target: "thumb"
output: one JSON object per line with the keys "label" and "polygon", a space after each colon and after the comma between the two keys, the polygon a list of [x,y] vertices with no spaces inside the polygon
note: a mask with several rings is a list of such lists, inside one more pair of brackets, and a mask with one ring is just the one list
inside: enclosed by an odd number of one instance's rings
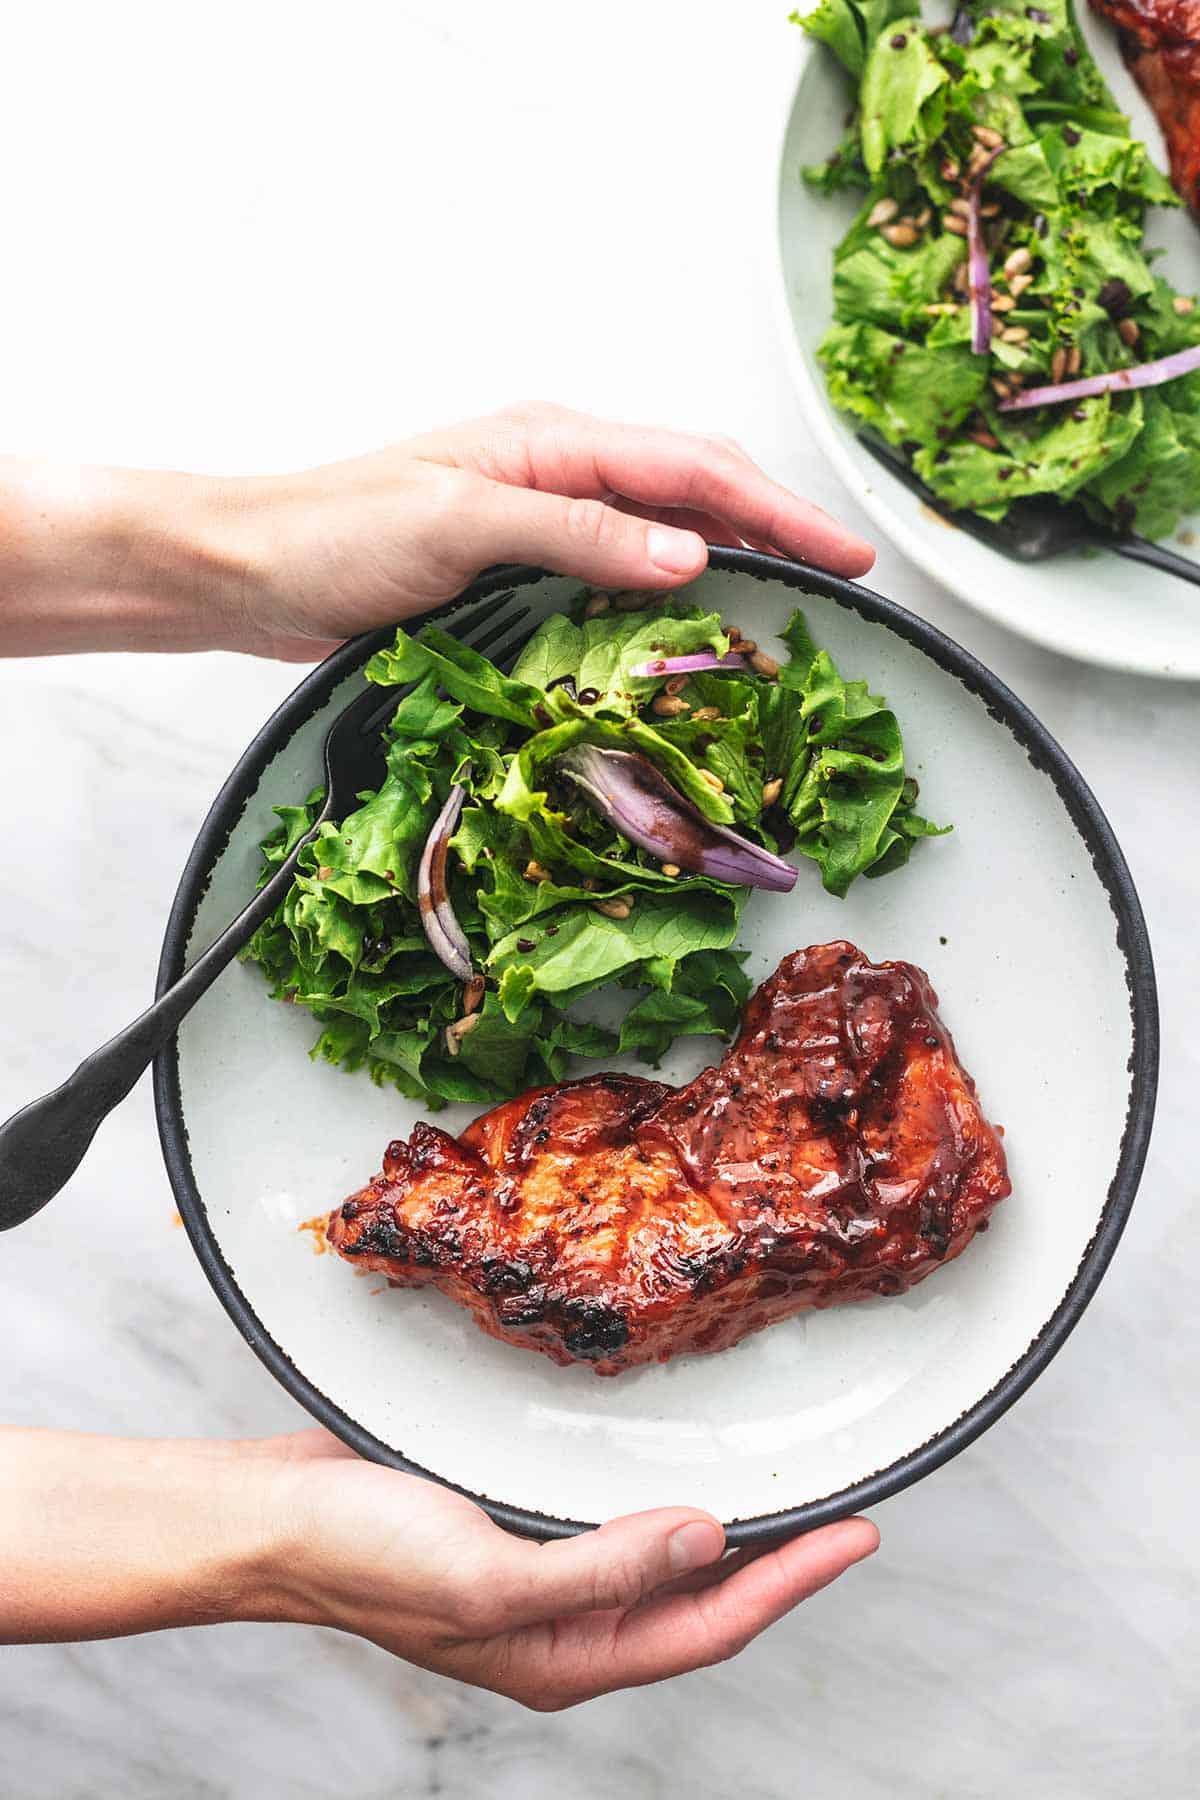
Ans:
{"label": "thumb", "polygon": [[568,497],[487,481],[465,517],[457,522],[458,549],[473,569],[493,563],[528,562],[600,587],[666,589],[695,578],[708,564],[705,540],[696,532],[630,515],[598,499]]}
{"label": "thumb", "polygon": [[724,1551],[724,1528],[709,1515],[680,1507],[629,1515],[607,1523],[599,1529],[541,1546],[520,1545],[520,1560],[515,1570],[511,1605],[505,1609],[512,1628],[570,1614],[632,1607],[665,1584],[717,1560]]}

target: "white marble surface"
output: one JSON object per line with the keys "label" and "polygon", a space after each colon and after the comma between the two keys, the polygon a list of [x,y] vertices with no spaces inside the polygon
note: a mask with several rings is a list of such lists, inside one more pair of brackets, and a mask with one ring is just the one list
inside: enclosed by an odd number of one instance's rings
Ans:
{"label": "white marble surface", "polygon": [[[792,52],[781,0],[616,0],[589,10],[545,0],[157,6],[113,0],[104,8],[28,7],[8,24],[0,125],[6,180],[5,439],[13,449],[213,469],[268,469],[341,454],[510,398],[540,393],[603,411],[733,431],[777,474],[857,523],[855,505],[820,464],[784,379],[763,289],[761,185],[770,178],[762,74]],[[1194,925],[1200,903],[1198,690],[1094,671],[1032,650],[949,600],[883,548],[875,583],[967,643],[1031,702],[1090,777],[1125,846],[1149,916],[1162,986],[1164,1037],[1158,1132],[1132,1224],[1096,1301],[1049,1373],[985,1439],[932,1480],[878,1510],[883,1551],[726,1667],[546,1719],[410,1669],[353,1640],[295,1629],[227,1628],[102,1645],[0,1651],[0,1793],[15,1800],[225,1800],[225,1796],[704,1797],[1028,1796],[1086,1800],[1192,1793],[1200,1731],[1195,1370],[1200,1363]],[[215,787],[295,671],[217,657],[157,661],[117,658],[0,666],[7,880],[0,895],[0,1116],[50,1084],[149,995],[165,913],[188,847]],[[144,1083],[104,1129],[73,1187],[29,1229],[0,1240],[0,1322],[7,1417],[130,1433],[242,1434],[288,1427],[298,1414],[233,1333],[176,1226]]]}

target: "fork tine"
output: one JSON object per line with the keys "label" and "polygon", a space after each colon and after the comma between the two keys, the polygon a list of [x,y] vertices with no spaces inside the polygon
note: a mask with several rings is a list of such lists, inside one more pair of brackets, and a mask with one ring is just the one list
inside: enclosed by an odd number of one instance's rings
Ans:
{"label": "fork tine", "polygon": [[[491,650],[490,659],[499,667],[510,666],[533,633],[531,627],[520,629],[513,635],[514,628],[523,626],[531,610],[526,606],[504,615],[498,622],[490,615],[484,619],[471,618],[453,634],[480,654],[500,640],[507,640],[499,651]],[[369,686],[347,710],[362,737],[369,738],[382,729],[406,693],[411,691],[411,686],[386,690],[385,698],[376,702],[377,689]],[[485,625],[490,628],[474,639],[467,635],[475,625]]]}
{"label": "fork tine", "polygon": [[490,659],[504,674],[509,674],[517,660],[520,653],[533,635],[531,630],[526,629],[522,631],[499,649],[494,649],[490,654]]}
{"label": "fork tine", "polygon": [[[524,606],[511,613],[502,613],[498,620],[494,613],[489,613],[486,618],[472,621],[465,627],[460,635],[463,643],[481,653],[502,638],[514,627],[522,623],[529,615],[530,607]],[[470,628],[477,623],[491,628],[475,635]]]}

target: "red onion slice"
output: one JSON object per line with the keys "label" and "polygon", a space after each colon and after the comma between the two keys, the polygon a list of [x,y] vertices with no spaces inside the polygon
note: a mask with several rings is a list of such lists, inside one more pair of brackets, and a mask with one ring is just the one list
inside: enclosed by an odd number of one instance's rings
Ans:
{"label": "red onion slice", "polygon": [[418,908],[422,927],[431,949],[441,962],[460,980],[470,980],[472,971],[469,943],[454,913],[449,894],[447,879],[448,846],[461,814],[466,792],[465,786],[460,783],[454,785],[426,840],[418,868]]}
{"label": "red onion slice", "polygon": [[992,152],[971,181],[968,196],[968,266],[972,329],[972,351],[977,354],[989,353],[992,333],[991,279],[988,256],[983,234],[981,211],[983,182],[992,165],[1008,146],[1002,146]]}
{"label": "red onion slice", "polygon": [[746,670],[750,666],[747,658],[735,652],[720,656],[713,652],[698,652],[689,654],[652,659],[631,667],[630,674],[636,677],[651,678],[676,674],[725,669],[734,670]]}
{"label": "red onion slice", "polygon": [[1075,400],[1101,394],[1153,387],[1200,369],[1200,344],[1161,358],[1130,367],[1073,380],[1024,390],[1011,399],[999,402],[997,411],[1010,412],[1066,400]]}
{"label": "red onion slice", "polygon": [[635,753],[605,749],[583,744],[554,759],[552,767],[575,784],[591,804],[620,834],[665,862],[730,883],[782,892],[792,891],[798,871],[774,854],[707,818],[645,758]]}

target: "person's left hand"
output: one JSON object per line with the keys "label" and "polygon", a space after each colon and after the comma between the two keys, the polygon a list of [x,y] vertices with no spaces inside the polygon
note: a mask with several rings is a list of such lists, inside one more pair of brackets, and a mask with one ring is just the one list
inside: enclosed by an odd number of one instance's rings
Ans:
{"label": "person's left hand", "polygon": [[315,660],[349,636],[420,614],[461,592],[484,567],[502,563],[529,563],[606,589],[670,590],[696,577],[707,564],[706,542],[752,545],[850,576],[865,574],[874,559],[871,547],[818,508],[773,481],[730,439],[599,420],[564,408],[537,404],[517,407],[361,457],[288,476],[226,479],[164,472],[77,468],[16,458],[0,459],[0,655],[23,655],[99,649],[227,649],[292,660]]}
{"label": "person's left hand", "polygon": [[867,571],[875,557],[872,548],[817,507],[770,480],[735,441],[606,421],[542,402],[514,408],[352,460],[291,476],[221,484],[222,516],[211,542],[246,573],[224,627],[230,647],[294,659],[315,658],[349,635],[422,612],[459,593],[482,568],[497,563],[530,563],[609,589],[671,589],[699,575],[707,561],[706,543],[750,544],[854,577]]}
{"label": "person's left hand", "polygon": [[770,1549],[722,1557],[725,1536],[715,1518],[692,1507],[662,1508],[614,1520],[598,1530],[538,1546],[496,1527],[477,1505],[452,1490],[364,1462],[323,1431],[309,1431],[259,1446],[274,1470],[271,1515],[290,1522],[271,1564],[284,1596],[274,1615],[329,1625],[357,1634],[416,1664],[507,1695],[538,1711],[557,1710],[612,1690],[657,1681],[732,1657],[772,1623],[876,1549],[876,1527],[861,1517],[830,1525]]}

